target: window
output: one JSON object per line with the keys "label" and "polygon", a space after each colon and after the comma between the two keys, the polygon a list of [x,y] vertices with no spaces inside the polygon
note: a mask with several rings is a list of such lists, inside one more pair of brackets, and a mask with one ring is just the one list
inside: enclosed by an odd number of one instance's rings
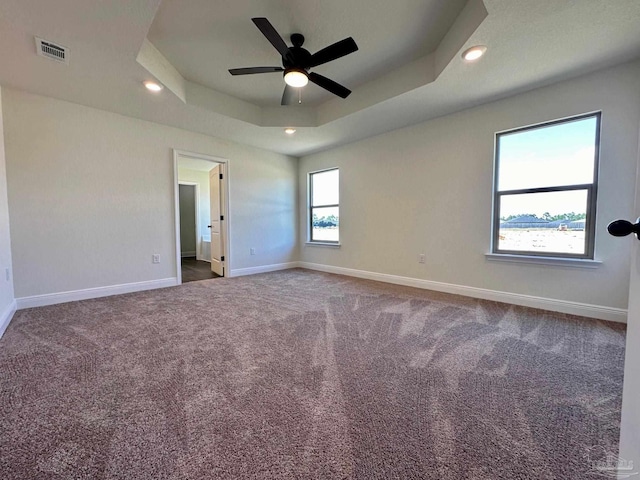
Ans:
{"label": "window", "polygon": [[599,148],[600,112],[496,134],[493,239],[493,253],[507,254],[594,259],[594,251],[597,177]]}
{"label": "window", "polygon": [[309,238],[309,242],[330,243],[338,244],[339,240],[339,169],[333,169],[316,172],[309,174],[309,217],[310,221]]}

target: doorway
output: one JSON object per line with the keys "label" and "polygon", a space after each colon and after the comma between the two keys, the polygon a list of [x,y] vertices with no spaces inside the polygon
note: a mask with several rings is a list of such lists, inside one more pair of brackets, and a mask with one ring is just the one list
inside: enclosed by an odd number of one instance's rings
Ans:
{"label": "doorway", "polygon": [[226,159],[205,155],[174,150],[176,253],[176,266],[178,283],[215,278],[228,275],[229,266],[228,203],[228,163]]}
{"label": "doorway", "polygon": [[212,272],[210,264],[207,260],[208,255],[204,247],[204,240],[197,241],[202,230],[200,225],[203,214],[200,210],[200,186],[198,182],[179,180],[179,214],[181,269],[183,283],[219,277],[217,273]]}

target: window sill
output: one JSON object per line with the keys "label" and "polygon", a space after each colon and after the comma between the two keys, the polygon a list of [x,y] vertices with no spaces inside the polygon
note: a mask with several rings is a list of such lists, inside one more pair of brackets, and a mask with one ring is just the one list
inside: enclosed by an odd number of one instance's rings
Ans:
{"label": "window sill", "polygon": [[309,241],[308,241],[304,243],[307,246],[316,246],[325,247],[340,248],[341,244],[339,243],[327,242]]}
{"label": "window sill", "polygon": [[597,260],[568,258],[532,256],[521,255],[486,253],[485,258],[490,261],[514,263],[535,264],[541,265],[560,266],[566,266],[570,267],[595,269],[600,267],[602,262]]}

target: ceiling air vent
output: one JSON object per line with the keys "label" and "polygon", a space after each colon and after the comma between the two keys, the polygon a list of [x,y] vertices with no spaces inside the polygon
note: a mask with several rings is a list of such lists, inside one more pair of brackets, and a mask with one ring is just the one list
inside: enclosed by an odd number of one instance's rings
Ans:
{"label": "ceiling air vent", "polygon": [[35,37],[37,50],[37,54],[44,57],[54,60],[61,63],[69,64],[69,50],[65,47],[46,40],[44,40],[38,37]]}

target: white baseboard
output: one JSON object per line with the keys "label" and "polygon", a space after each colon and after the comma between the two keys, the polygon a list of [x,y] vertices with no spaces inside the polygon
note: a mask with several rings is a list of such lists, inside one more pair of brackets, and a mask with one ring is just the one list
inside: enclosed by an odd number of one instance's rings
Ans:
{"label": "white baseboard", "polygon": [[194,251],[190,252],[181,252],[181,257],[196,257],[196,252]]}
{"label": "white baseboard", "polygon": [[486,289],[393,275],[305,262],[298,262],[299,267],[313,270],[350,276],[389,283],[431,290],[455,294],[535,308],[623,323],[627,323],[627,310],[617,308],[553,299]]}
{"label": "white baseboard", "polygon": [[177,285],[177,278],[173,277],[163,279],[108,286],[56,293],[17,298],[16,301],[18,310],[28,308],[50,305],[74,301],[83,300],[133,292],[169,287]]}
{"label": "white baseboard", "polygon": [[257,274],[288,269],[294,268],[298,268],[300,266],[300,262],[290,262],[288,263],[284,263],[267,265],[261,266],[236,269],[231,270],[227,277],[234,277]]}
{"label": "white baseboard", "polygon": [[[230,270],[228,277],[235,277],[295,268],[302,268],[407,286],[455,294],[535,308],[623,323],[627,323],[627,311],[623,309],[526,295],[492,290],[400,276],[305,262],[291,262]],[[0,313],[0,338],[16,310],[94,298],[173,286],[177,285],[177,277],[163,279],[49,294],[18,298],[4,311]]]}
{"label": "white baseboard", "polygon": [[14,300],[3,310],[5,311],[0,312],[0,338],[1,338],[9,325],[17,309],[16,300]]}

